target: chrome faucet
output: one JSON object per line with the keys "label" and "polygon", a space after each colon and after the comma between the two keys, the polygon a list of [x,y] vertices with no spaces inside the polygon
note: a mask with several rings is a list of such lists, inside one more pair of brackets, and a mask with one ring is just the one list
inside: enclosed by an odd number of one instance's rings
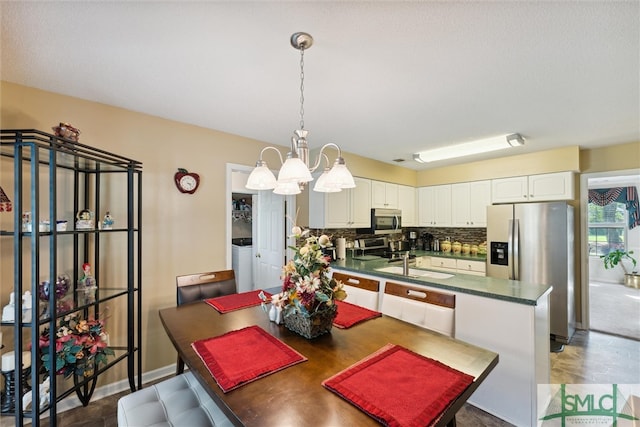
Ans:
{"label": "chrome faucet", "polygon": [[408,276],[409,274],[409,251],[408,251],[404,254],[403,259],[403,275]]}

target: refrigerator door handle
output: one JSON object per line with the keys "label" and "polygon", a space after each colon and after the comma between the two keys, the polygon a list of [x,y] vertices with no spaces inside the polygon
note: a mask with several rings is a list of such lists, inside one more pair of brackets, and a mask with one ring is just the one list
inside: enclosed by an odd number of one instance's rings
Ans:
{"label": "refrigerator door handle", "polygon": [[513,247],[513,230],[514,224],[512,219],[508,219],[508,235],[507,248],[508,278],[509,279],[513,280],[513,253],[512,255]]}
{"label": "refrigerator door handle", "polygon": [[520,280],[519,263],[519,219],[513,220],[512,237],[512,245],[509,250],[512,256],[513,280]]}

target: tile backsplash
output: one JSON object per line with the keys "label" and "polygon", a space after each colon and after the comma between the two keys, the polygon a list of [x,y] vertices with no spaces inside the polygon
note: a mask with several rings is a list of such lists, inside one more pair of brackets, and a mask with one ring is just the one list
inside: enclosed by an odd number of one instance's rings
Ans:
{"label": "tile backsplash", "polygon": [[[403,229],[403,234],[385,235],[390,239],[399,240],[408,238],[409,232],[413,231],[417,232],[419,239],[423,233],[429,233],[433,235],[435,239],[442,241],[449,237],[452,242],[458,241],[462,243],[479,244],[486,241],[486,228],[471,228],[431,227],[408,227]],[[312,229],[313,234],[319,234],[324,233],[330,236],[334,239],[340,237],[345,237],[347,241],[353,241],[356,239],[372,237],[380,237],[369,234],[357,234],[355,229]]]}

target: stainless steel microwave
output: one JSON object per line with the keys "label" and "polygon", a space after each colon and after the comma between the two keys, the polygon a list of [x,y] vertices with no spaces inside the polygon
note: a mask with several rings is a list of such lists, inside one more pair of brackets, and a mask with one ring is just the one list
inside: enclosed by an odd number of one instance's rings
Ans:
{"label": "stainless steel microwave", "polygon": [[393,234],[402,232],[402,228],[401,217],[402,211],[397,209],[371,209],[371,229],[360,229],[357,231],[361,233],[380,234]]}

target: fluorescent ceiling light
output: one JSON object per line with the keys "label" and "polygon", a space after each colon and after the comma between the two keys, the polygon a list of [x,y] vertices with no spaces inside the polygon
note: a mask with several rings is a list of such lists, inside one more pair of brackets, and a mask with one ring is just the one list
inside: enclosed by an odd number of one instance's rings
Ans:
{"label": "fluorescent ceiling light", "polygon": [[524,138],[518,133],[507,134],[460,144],[447,146],[423,151],[413,154],[413,159],[418,162],[425,163],[483,153],[524,145]]}

